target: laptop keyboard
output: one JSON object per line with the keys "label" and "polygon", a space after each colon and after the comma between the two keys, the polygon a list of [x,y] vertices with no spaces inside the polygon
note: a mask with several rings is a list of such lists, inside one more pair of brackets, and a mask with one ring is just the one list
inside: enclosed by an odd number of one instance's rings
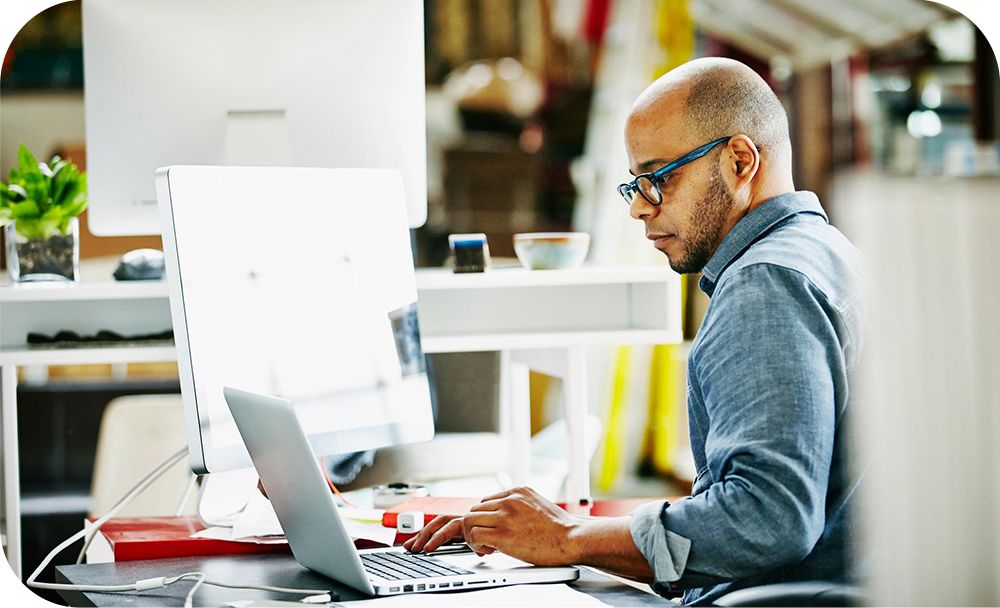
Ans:
{"label": "laptop keyboard", "polygon": [[473,574],[473,572],[449,564],[431,557],[398,552],[379,552],[377,553],[368,553],[360,555],[363,566],[368,573],[383,578],[391,580],[400,580]]}

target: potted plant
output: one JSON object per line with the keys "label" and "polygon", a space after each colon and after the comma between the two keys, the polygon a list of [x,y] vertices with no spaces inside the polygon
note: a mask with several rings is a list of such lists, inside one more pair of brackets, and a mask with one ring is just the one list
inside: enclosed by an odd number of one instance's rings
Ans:
{"label": "potted plant", "polygon": [[78,215],[87,208],[86,176],[72,162],[55,156],[48,163],[38,162],[25,145],[20,145],[18,155],[18,166],[10,171],[7,182],[0,181],[0,226],[4,227],[7,250],[7,266],[13,281],[78,280],[79,264]]}

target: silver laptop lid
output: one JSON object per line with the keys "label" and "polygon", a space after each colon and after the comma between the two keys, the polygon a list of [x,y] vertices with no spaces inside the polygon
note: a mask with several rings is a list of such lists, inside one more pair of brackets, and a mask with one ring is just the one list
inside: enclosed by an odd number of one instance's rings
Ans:
{"label": "silver laptop lid", "polygon": [[224,396],[296,559],[302,565],[367,594],[374,595],[375,591],[363,567],[351,537],[344,526],[320,466],[288,400],[224,387]]}

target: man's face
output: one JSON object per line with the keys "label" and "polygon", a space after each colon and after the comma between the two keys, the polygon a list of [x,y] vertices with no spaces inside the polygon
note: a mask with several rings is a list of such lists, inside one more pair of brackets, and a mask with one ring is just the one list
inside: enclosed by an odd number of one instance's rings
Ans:
{"label": "man's face", "polygon": [[[708,261],[723,237],[735,200],[721,173],[719,157],[726,151],[723,145],[704,156],[674,171],[661,188],[662,202],[658,207],[637,194],[629,210],[632,217],[644,222],[646,234],[656,248],[667,256],[671,267],[678,273],[699,272]],[[682,116],[679,112],[662,107],[655,112],[648,112],[630,117],[626,130],[626,145],[631,172],[636,175],[653,171],[708,141],[695,141],[685,134],[681,120],[663,117]]]}

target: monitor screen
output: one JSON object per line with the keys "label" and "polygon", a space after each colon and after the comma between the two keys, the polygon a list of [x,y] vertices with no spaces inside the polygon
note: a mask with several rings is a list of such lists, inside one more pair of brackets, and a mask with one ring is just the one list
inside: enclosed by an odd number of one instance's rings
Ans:
{"label": "monitor screen", "polygon": [[87,0],[83,5],[86,139],[90,201],[89,228],[101,236],[161,233],[152,176],[158,167],[176,164],[380,168],[395,168],[404,176],[409,227],[420,227],[426,219],[426,163],[423,4],[419,0],[170,0]]}
{"label": "monitor screen", "polygon": [[405,216],[403,181],[397,171],[386,170],[176,166],[160,170],[155,178],[164,226],[163,237],[172,314],[192,466],[196,472],[214,472],[252,466],[222,393],[224,385],[290,399],[317,455],[328,455],[431,439],[433,432],[432,407],[417,318],[415,277]]}

